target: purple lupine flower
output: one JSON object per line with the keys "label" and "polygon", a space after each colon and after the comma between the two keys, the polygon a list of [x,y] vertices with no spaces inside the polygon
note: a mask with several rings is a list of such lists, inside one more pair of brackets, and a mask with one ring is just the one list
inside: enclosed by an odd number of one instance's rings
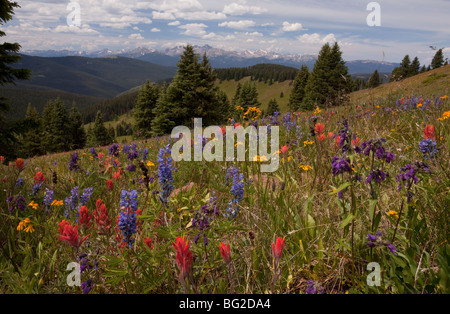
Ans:
{"label": "purple lupine flower", "polygon": [[92,147],[90,148],[90,152],[92,156],[92,157],[97,158],[98,156],[98,155],[94,147]]}
{"label": "purple lupine flower", "polygon": [[135,172],[136,170],[136,166],[133,164],[129,164],[127,167],[127,171],[131,172]]}
{"label": "purple lupine flower", "polygon": [[15,210],[13,209],[19,209],[22,211],[24,211],[26,209],[27,205],[26,206],[26,201],[23,195],[18,195],[18,196],[14,198],[13,196],[7,198],[6,202],[10,205],[9,210],[10,214],[11,213]]}
{"label": "purple lupine flower", "polygon": [[15,187],[23,187],[24,183],[24,179],[22,178],[18,178],[16,182]]}
{"label": "purple lupine flower", "polygon": [[138,194],[136,190],[132,190],[129,192],[126,190],[122,190],[121,192],[120,207],[126,209],[130,209],[134,212],[136,212],[138,208]]}
{"label": "purple lupine flower", "polygon": [[419,148],[422,152],[424,156],[425,160],[431,159],[436,157],[439,151],[437,147],[437,145],[436,141],[432,140],[430,137],[429,139],[423,140],[419,143]]}
{"label": "purple lupine flower", "polygon": [[49,207],[52,203],[54,200],[54,191],[47,188],[46,187],[46,192],[45,194],[44,201],[43,201],[45,205]]}
{"label": "purple lupine flower", "polygon": [[243,200],[245,182],[243,180],[244,176],[238,169],[234,167],[230,167],[227,171],[227,177],[231,176],[233,180],[231,191],[232,198],[229,202],[226,211],[229,212],[224,215],[228,218],[231,219],[235,218],[239,209],[239,203]]}
{"label": "purple lupine flower", "polygon": [[75,172],[79,170],[80,168],[78,164],[79,156],[78,158],[78,153],[74,153],[71,157],[71,159],[69,163],[69,170],[71,171],[75,171]]}
{"label": "purple lupine flower", "polygon": [[119,213],[119,221],[118,226],[121,231],[123,236],[123,240],[122,241],[126,243],[129,248],[132,248],[133,244],[134,244],[135,240],[132,236],[137,233],[137,214],[133,212],[132,214],[129,210],[124,211]]}
{"label": "purple lupine flower", "polygon": [[39,192],[43,184],[44,183],[39,183],[41,184],[34,184],[33,186],[31,195],[34,196],[36,196]]}
{"label": "purple lupine flower", "polygon": [[83,294],[89,294],[89,293],[93,287],[92,278],[91,278],[86,281],[81,283],[82,291]]}
{"label": "purple lupine flower", "polygon": [[93,187],[89,187],[91,188],[86,188],[80,198],[80,204],[81,206],[85,206],[89,200],[92,195],[93,191]]}
{"label": "purple lupine flower", "polygon": [[396,256],[397,256],[397,253],[395,253],[399,250],[393,245],[394,244],[389,243],[385,244],[386,248],[387,246],[391,252]]}
{"label": "purple lupine flower", "polygon": [[379,184],[387,178],[385,177],[390,177],[388,176],[390,175],[379,169],[377,169],[370,173],[366,180],[366,183],[370,183],[374,180]]}
{"label": "purple lupine flower", "polygon": [[350,164],[350,159],[341,158],[337,157],[333,157],[332,163],[331,168],[332,166],[332,170],[333,176],[334,176],[345,173],[346,172],[351,172],[352,170]]}
{"label": "purple lupine flower", "polygon": [[109,155],[111,156],[118,157],[119,155],[119,144],[112,144],[109,148]]}
{"label": "purple lupine flower", "polygon": [[146,161],[148,157],[149,150],[148,148],[144,148],[143,151],[142,156],[142,160]]}
{"label": "purple lupine flower", "polygon": [[[174,188],[172,182],[174,182],[172,175],[172,170],[174,169],[172,166],[172,158],[170,157],[171,151],[168,144],[165,148],[161,148],[159,152],[157,162],[158,160],[159,166],[158,170],[159,182],[162,190],[159,196],[162,203],[167,207],[169,197],[171,193]],[[169,156],[165,157],[165,152]]]}
{"label": "purple lupine flower", "polygon": [[323,287],[321,287],[319,283],[314,282],[313,280],[309,280],[307,283],[306,294],[324,294],[324,290]]}

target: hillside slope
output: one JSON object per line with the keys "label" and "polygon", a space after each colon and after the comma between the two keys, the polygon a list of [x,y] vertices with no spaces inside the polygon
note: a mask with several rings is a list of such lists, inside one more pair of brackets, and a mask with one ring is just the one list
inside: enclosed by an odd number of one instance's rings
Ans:
{"label": "hillside slope", "polygon": [[23,59],[16,65],[17,67],[31,69],[32,73],[31,80],[25,81],[17,82],[16,88],[21,88],[43,90],[57,90],[96,97],[107,98],[111,98],[125,91],[142,84],[147,80],[154,81],[166,80],[172,78],[176,72],[176,68],[162,66],[134,59],[118,57],[100,58],[72,57],[64,57],[46,58],[23,55]]}

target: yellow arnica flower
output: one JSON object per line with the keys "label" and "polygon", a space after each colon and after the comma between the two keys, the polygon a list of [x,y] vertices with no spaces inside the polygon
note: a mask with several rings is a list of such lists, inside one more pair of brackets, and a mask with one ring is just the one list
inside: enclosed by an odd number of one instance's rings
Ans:
{"label": "yellow arnica flower", "polygon": [[259,156],[257,155],[253,157],[253,162],[261,162],[268,161],[267,157],[265,156]]}
{"label": "yellow arnica flower", "polygon": [[32,225],[28,225],[25,229],[24,231],[28,233],[29,231],[29,233],[33,233],[35,230]]}
{"label": "yellow arnica flower", "polygon": [[312,170],[312,167],[308,165],[304,166],[306,165],[300,165],[302,166],[298,167],[304,171],[308,171]]}
{"label": "yellow arnica flower", "polygon": [[37,210],[39,207],[39,205],[33,201],[31,201],[28,205],[28,206],[34,208],[32,209]]}
{"label": "yellow arnica flower", "polygon": [[62,206],[63,204],[63,200],[57,201],[59,200],[54,200],[51,204],[51,206]]}
{"label": "yellow arnica flower", "polygon": [[422,107],[424,105],[422,104],[418,104],[417,107],[418,108]]}
{"label": "yellow arnica flower", "polygon": [[24,231],[28,233],[31,233],[35,231],[35,230],[31,224],[30,225],[31,221],[29,218],[25,218],[23,221],[19,222],[18,227],[17,225],[17,230],[20,231]]}
{"label": "yellow arnica flower", "polygon": [[312,145],[315,143],[312,141],[305,141],[304,143],[304,147],[306,147],[308,145]]}
{"label": "yellow arnica flower", "polygon": [[395,216],[397,219],[399,217],[397,212],[393,210],[392,210],[388,212],[388,216]]}
{"label": "yellow arnica flower", "polygon": [[317,107],[314,112],[314,114],[318,114],[322,112],[319,107]]}
{"label": "yellow arnica flower", "polygon": [[446,111],[448,112],[444,112],[442,118],[438,118],[438,121],[443,121],[450,118],[450,111]]}
{"label": "yellow arnica flower", "polygon": [[440,99],[444,100],[448,98],[448,95],[447,95],[440,97]]}
{"label": "yellow arnica flower", "polygon": [[147,165],[148,167],[152,167],[156,165],[153,163],[154,162],[149,161],[148,160]]}

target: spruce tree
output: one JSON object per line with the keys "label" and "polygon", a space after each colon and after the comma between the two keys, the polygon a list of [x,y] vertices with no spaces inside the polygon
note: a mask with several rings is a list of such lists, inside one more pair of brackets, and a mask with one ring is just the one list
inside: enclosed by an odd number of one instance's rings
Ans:
{"label": "spruce tree", "polygon": [[141,88],[137,97],[136,104],[135,108],[133,109],[134,121],[135,119],[134,128],[134,133],[137,138],[147,138],[151,137],[152,133],[151,124],[154,118],[154,110],[157,104],[160,95],[160,91],[159,87],[147,81]]}
{"label": "spruce tree", "polygon": [[26,158],[46,154],[42,146],[43,136],[42,127],[43,123],[35,107],[29,104],[27,109],[25,118],[24,122],[24,126],[26,130],[21,138],[20,143],[20,147],[19,152],[20,156]]}
{"label": "spruce tree", "polygon": [[418,57],[416,56],[411,63],[410,67],[410,71],[409,72],[408,77],[413,76],[419,74],[420,70],[420,63]]}
{"label": "spruce tree", "polygon": [[432,60],[431,65],[432,69],[436,69],[441,67],[444,65],[444,61],[443,50],[441,49],[439,49],[436,53]]}
{"label": "spruce tree", "polygon": [[[0,86],[8,84],[15,84],[15,80],[27,80],[31,75],[30,70],[13,67],[12,64],[18,63],[21,58],[18,54],[21,47],[18,43],[3,42],[0,46]],[[16,157],[17,145],[17,134],[21,132],[19,124],[12,122],[6,121],[4,114],[10,110],[10,107],[6,98],[0,96],[0,155],[11,159]],[[14,9],[20,7],[17,3],[5,0],[0,0],[0,24],[2,28],[5,23],[13,19]],[[0,38],[6,35],[5,31],[0,30]]]}
{"label": "spruce tree", "polygon": [[371,77],[369,79],[367,85],[370,88],[374,88],[378,87],[381,83],[381,79],[378,70],[375,70]]}
{"label": "spruce tree", "polygon": [[92,131],[92,139],[90,139],[94,142],[89,145],[96,146],[103,146],[111,144],[113,140],[104,124],[103,120],[103,116],[101,111],[98,111],[96,117]]}
{"label": "spruce tree", "polygon": [[288,106],[291,111],[296,111],[300,109],[305,96],[305,88],[309,78],[309,70],[307,66],[303,65],[298,73],[295,78],[293,88],[290,97]]}
{"label": "spruce tree", "polygon": [[261,105],[261,104],[258,99],[259,95],[256,86],[256,84],[249,81],[247,81],[243,84],[239,99],[239,104],[244,110],[244,112],[248,110],[248,108],[253,107],[257,107],[258,109]]}
{"label": "spruce tree", "polygon": [[83,123],[81,115],[74,103],[73,105],[70,114],[69,113],[68,133],[70,137],[70,142],[71,150],[75,150],[84,148],[86,144],[87,139],[87,135],[85,130],[83,126]]}
{"label": "spruce tree", "polygon": [[269,116],[273,116],[274,113],[280,111],[280,109],[276,100],[277,99],[271,99],[269,102],[267,112],[266,114]]}
{"label": "spruce tree", "polygon": [[238,106],[239,106],[240,96],[242,88],[242,84],[239,82],[237,85],[236,91],[232,100],[232,105],[234,109]]}
{"label": "spruce tree", "polygon": [[49,101],[44,108],[43,117],[45,127],[44,132],[44,139],[43,143],[46,151],[52,153],[57,152],[61,152],[69,150],[72,138],[69,132],[69,123],[67,110],[63,102],[58,98],[53,101]]}
{"label": "spruce tree", "polygon": [[305,87],[305,97],[303,109],[309,110],[317,106],[329,105],[334,106],[341,104],[345,101],[345,96],[349,90],[349,84],[350,78],[348,74],[348,70],[343,59],[338,43],[335,43],[332,48],[329,43],[328,43],[323,46],[313,69],[309,76],[308,82]]}

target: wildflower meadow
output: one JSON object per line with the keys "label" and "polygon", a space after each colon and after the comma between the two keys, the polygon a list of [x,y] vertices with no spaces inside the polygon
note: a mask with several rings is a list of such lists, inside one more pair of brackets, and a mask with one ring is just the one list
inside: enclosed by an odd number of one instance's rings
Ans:
{"label": "wildflower meadow", "polygon": [[[257,155],[250,157],[249,142],[235,142],[235,150],[244,147],[247,154],[246,161],[174,161],[171,149],[176,140],[168,136],[151,138],[126,144],[118,144],[32,158],[7,161],[0,155],[0,242],[2,255],[0,261],[0,292],[20,294],[386,294],[446,294],[450,292],[449,210],[450,206],[450,103],[446,95],[406,95],[400,99],[310,111],[262,116],[261,111],[254,109],[231,119],[221,130],[223,137],[227,136],[226,127],[266,126],[279,128],[279,148],[270,154],[279,156],[278,171],[265,173],[260,171],[261,165],[270,161]],[[204,148],[213,138],[193,138],[192,142],[200,140]]]}

